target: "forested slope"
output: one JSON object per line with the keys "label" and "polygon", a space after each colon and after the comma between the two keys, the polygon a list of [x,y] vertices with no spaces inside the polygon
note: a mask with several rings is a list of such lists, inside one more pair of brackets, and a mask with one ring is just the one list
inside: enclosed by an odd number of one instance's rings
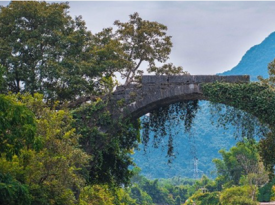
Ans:
{"label": "forested slope", "polygon": [[232,69],[221,74],[222,75],[241,75],[246,74],[251,76],[251,80],[253,81],[257,80],[257,76],[261,75],[262,76],[266,78],[267,76],[268,78],[268,73],[267,68],[269,63],[274,60],[275,56],[275,32],[273,32],[262,42],[258,45],[256,45],[250,48],[245,54],[242,58],[238,65],[233,68]]}

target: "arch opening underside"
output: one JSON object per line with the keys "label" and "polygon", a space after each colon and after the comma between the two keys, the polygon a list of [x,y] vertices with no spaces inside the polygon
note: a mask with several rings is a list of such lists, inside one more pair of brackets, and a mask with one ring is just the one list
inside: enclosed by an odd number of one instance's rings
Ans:
{"label": "arch opening underside", "polygon": [[[167,119],[173,119],[169,123],[162,124],[167,128],[165,138],[161,137],[156,131],[152,130],[149,133],[149,143],[147,143],[146,148],[150,156],[147,163],[144,163],[145,159],[144,153],[140,151],[137,154],[138,158],[135,162],[143,169],[146,171],[142,173],[149,177],[152,173],[154,177],[172,177],[177,176],[192,177],[193,172],[190,175],[190,170],[193,164],[193,159],[196,158],[200,160],[200,169],[204,170],[204,174],[209,174],[214,167],[212,163],[212,158],[216,158],[219,157],[218,150],[223,149],[227,150],[236,144],[239,140],[243,140],[242,135],[236,136],[243,132],[237,132],[238,128],[234,127],[234,124],[228,123],[223,126],[217,126],[219,122],[217,118],[211,118],[209,101],[202,95],[200,94],[196,95],[188,95],[178,96],[165,101],[154,101],[155,105],[148,106],[146,109],[143,109],[143,114],[145,114],[163,106],[171,105],[178,102],[199,100],[200,105],[192,122],[192,127],[189,134],[189,132],[184,132],[185,128],[182,120],[177,123],[177,117],[175,121],[173,116]],[[154,141],[154,139],[161,139],[161,143],[165,145],[165,150],[169,148],[169,135],[172,134],[174,151],[171,153],[176,153],[177,157],[172,159],[173,163],[178,171],[163,168],[158,165],[167,162],[167,156],[169,156],[168,151],[163,154],[163,146],[160,152],[154,151],[156,147]],[[237,108],[224,104],[217,104],[229,108],[233,110]],[[206,153],[206,149],[214,156],[210,159],[208,159],[209,155]],[[150,134],[152,132],[156,133],[157,138]],[[146,145],[141,145],[141,150],[146,150],[142,148]],[[250,113],[242,111],[245,115]],[[160,174],[159,169],[164,169]],[[210,148],[205,147],[206,143]],[[138,115],[142,115],[141,110]],[[241,121],[236,119],[236,123]],[[160,143],[157,147],[162,147]],[[148,115],[145,117],[149,117],[152,115]],[[169,130],[173,132],[169,134]],[[153,173],[155,169],[157,173]],[[248,133],[243,133],[247,136]],[[142,139],[144,137],[142,132]],[[252,119],[248,117],[247,119]],[[157,157],[152,157],[153,155]]]}
{"label": "arch opening underside", "polygon": [[[269,129],[267,125],[261,124],[258,119],[258,117],[251,114],[245,110],[241,110],[233,106],[232,106],[230,102],[224,102],[215,104],[220,106],[221,105],[225,107],[216,110],[216,114],[217,112],[217,117],[221,116],[225,118],[226,115],[227,117],[227,123],[224,119],[224,123],[228,124],[229,123],[236,127],[238,127],[239,131],[245,133],[250,136],[250,138],[256,134],[262,136],[267,133]],[[199,90],[199,92],[190,92],[182,94],[165,97],[158,98],[150,97],[151,101],[147,99],[138,101],[131,104],[126,108],[126,115],[133,119],[137,119],[151,112],[160,108],[175,104],[175,103],[198,100],[199,101],[205,101],[210,102],[208,98]],[[229,113],[228,116],[224,113],[218,113],[222,111],[220,110],[224,110]],[[240,116],[233,119],[233,115]],[[229,117],[230,118],[230,112],[232,118],[230,123]],[[258,127],[253,131],[252,127]],[[247,131],[242,131],[247,127]],[[197,109],[202,109],[201,107]],[[233,112],[236,113],[232,115]]]}
{"label": "arch opening underside", "polygon": [[[183,120],[179,121],[180,117],[174,119],[173,116],[167,119],[173,119],[169,122],[164,124],[166,129],[167,134],[163,137],[153,130],[150,130],[149,135],[149,140],[146,146],[143,144],[139,145],[140,151],[136,151],[134,159],[136,164],[143,170],[141,173],[148,177],[159,178],[171,178],[177,176],[194,178],[193,166],[195,158],[199,160],[199,164],[198,169],[202,170],[205,175],[212,176],[211,171],[215,170],[215,166],[212,162],[212,158],[220,158],[219,150],[224,149],[228,150],[238,142],[242,138],[237,138],[237,140],[234,132],[236,128],[229,124],[226,125],[226,129],[222,126],[217,126],[218,121],[217,118],[212,118],[210,111],[211,109],[208,100],[193,98],[182,98],[179,100],[170,101],[170,105],[183,101],[188,101],[199,100],[199,106],[198,111],[193,119],[192,126],[190,132],[185,132],[185,124]],[[172,168],[164,167],[163,164],[167,164],[168,160],[170,159],[168,153],[169,145],[169,136],[171,133],[173,140],[173,153],[175,153],[175,159],[172,155]],[[144,136],[144,132],[142,130],[141,139],[143,140]],[[160,141],[156,148],[155,141]],[[148,118],[152,115],[147,115],[143,116]],[[162,104],[158,104],[160,108]],[[157,139],[153,136],[157,135]],[[142,121],[144,118],[141,118],[141,123]]]}
{"label": "arch opening underside", "polygon": [[141,117],[146,114],[158,108],[181,102],[192,100],[207,100],[205,96],[204,96],[200,93],[194,93],[190,94],[186,94],[178,95],[172,97],[162,98],[145,104],[141,101],[142,102],[137,102],[132,105],[131,105],[125,109],[128,116],[129,114],[133,120]]}

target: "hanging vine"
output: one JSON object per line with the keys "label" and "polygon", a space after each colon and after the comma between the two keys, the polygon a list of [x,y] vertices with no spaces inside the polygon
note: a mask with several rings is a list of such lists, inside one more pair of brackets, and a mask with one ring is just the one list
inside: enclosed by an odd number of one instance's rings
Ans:
{"label": "hanging vine", "polygon": [[270,89],[267,85],[263,85],[259,83],[241,84],[220,83],[216,82],[217,83],[210,83],[202,85],[203,93],[211,102],[216,103],[220,103],[231,106],[240,110],[244,111],[252,116],[255,116],[261,124],[266,124],[270,126],[275,125],[275,95],[274,91]]}
{"label": "hanging vine", "polygon": [[167,151],[168,163],[170,163],[175,156],[174,149],[173,140],[173,136],[177,135],[180,129],[174,129],[177,127],[183,127],[185,132],[189,132],[191,131],[193,119],[194,119],[198,110],[198,103],[197,99],[192,101],[186,101],[180,102],[159,108],[154,110],[143,117],[141,121],[142,128],[142,142],[146,151],[150,137],[150,133],[153,133],[153,145],[156,149],[167,135],[168,136],[167,145]]}
{"label": "hanging vine", "polygon": [[223,127],[226,131],[230,125],[234,127],[235,129],[234,135],[235,139],[243,140],[245,138],[249,140],[252,139],[250,140],[257,138],[262,138],[269,130],[267,126],[265,126],[259,122],[258,118],[249,113],[243,111],[237,108],[218,103],[210,103],[210,107],[211,121],[213,122],[217,122],[217,127]]}

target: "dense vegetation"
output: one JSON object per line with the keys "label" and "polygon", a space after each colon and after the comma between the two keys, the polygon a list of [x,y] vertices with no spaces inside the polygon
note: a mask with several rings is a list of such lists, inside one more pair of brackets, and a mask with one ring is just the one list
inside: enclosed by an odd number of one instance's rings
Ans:
{"label": "dense vegetation", "polygon": [[171,37],[166,35],[167,27],[159,23],[142,20],[137,13],[130,15],[130,21],[125,23],[115,20],[116,30],[112,28],[105,29],[101,32],[92,35],[87,29],[84,22],[80,16],[73,18],[68,13],[69,3],[23,2],[12,2],[6,7],[1,7],[0,16],[0,65],[0,82],[1,148],[0,152],[1,160],[1,204],[95,204],[105,200],[106,203],[119,203],[119,196],[125,192],[117,187],[129,184],[133,171],[129,168],[133,163],[130,155],[139,141],[139,122],[123,120],[114,122],[109,109],[117,109],[117,105],[111,105],[108,101],[108,96],[117,84],[114,78],[114,72],[120,73],[126,84],[137,82],[142,73],[139,69],[142,62],[147,63],[149,72],[161,74],[185,74],[180,67],[167,64],[157,67],[156,62],[165,63],[172,48]]}
{"label": "dense vegetation", "polygon": [[257,204],[257,200],[264,201],[268,201],[274,199],[274,180],[268,183],[268,174],[264,169],[263,163],[260,161],[260,157],[257,148],[258,144],[254,141],[244,140],[244,142],[240,142],[228,151],[220,150],[221,159],[213,159],[217,172],[217,176],[214,181],[204,175],[199,179],[188,179],[179,177],[175,177],[168,179],[163,179],[147,180],[144,176],[137,174],[141,171],[137,169],[134,170],[135,174],[132,179],[132,186],[125,188],[130,197],[136,201],[130,204],[164,204],[177,205],[184,204],[186,205],[195,203],[199,205],[210,204],[208,205],[243,204]]}
{"label": "dense vegetation", "polygon": [[[255,204],[257,199],[270,200],[275,193],[272,180],[275,161],[274,150],[273,106],[274,96],[274,62],[269,65],[270,80],[262,79],[262,83],[245,85],[211,84],[204,86],[205,93],[211,101],[229,104],[255,116],[258,120],[247,121],[245,113],[239,118],[244,124],[243,141],[228,151],[221,150],[222,159],[213,160],[217,170],[217,178],[213,181],[204,176],[198,181],[176,178],[165,180],[149,180],[139,174],[139,170],[133,162],[131,155],[139,142],[146,144],[149,139],[149,129],[155,132],[154,138],[157,147],[161,139],[168,134],[168,157],[174,157],[173,131],[166,129],[166,123],[172,120],[184,123],[185,131],[190,132],[191,125],[197,110],[197,101],[183,102],[151,112],[143,121],[120,118],[113,119],[112,110],[121,108],[119,104],[112,104],[108,97],[117,84],[114,73],[118,71],[125,80],[125,84],[138,83],[142,72],[139,68],[144,61],[148,63],[147,71],[160,75],[188,74],[180,68],[168,63],[157,68],[156,62],[165,63],[172,48],[171,37],[166,35],[166,26],[158,23],[144,20],[136,13],[130,16],[130,20],[126,23],[115,21],[116,30],[108,28],[97,34],[92,34],[85,28],[85,23],[80,16],[73,19],[68,13],[69,3],[12,2],[6,7],[1,7],[0,18],[0,112],[0,204],[44,205],[51,204],[128,204],[191,204]],[[261,125],[265,131],[259,145],[254,141],[251,132],[251,125]],[[221,115],[226,122],[238,112],[233,110],[226,115]],[[140,137],[140,125],[144,128],[144,135]],[[257,191],[270,180],[268,184]],[[181,114],[175,117],[175,113]]]}

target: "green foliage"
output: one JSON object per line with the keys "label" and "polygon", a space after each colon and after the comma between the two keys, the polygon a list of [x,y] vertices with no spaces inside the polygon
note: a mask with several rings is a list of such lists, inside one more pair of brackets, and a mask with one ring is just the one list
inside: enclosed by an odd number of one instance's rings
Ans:
{"label": "green foliage", "polygon": [[250,186],[244,186],[242,187],[233,187],[226,189],[221,193],[220,197],[220,201],[221,205],[230,205],[234,204],[239,205],[255,205],[259,204],[255,201],[255,198],[253,201],[252,194],[253,191]]}
{"label": "green foliage", "polygon": [[[24,201],[29,200],[25,204],[37,204],[41,205],[46,204],[76,204],[78,195],[81,191],[85,183],[85,179],[80,171],[88,164],[89,156],[80,149],[78,141],[79,135],[75,135],[75,130],[71,125],[73,120],[68,110],[51,110],[43,101],[43,95],[34,94],[34,98],[30,95],[18,95],[9,96],[10,102],[14,102],[18,103],[26,109],[28,108],[33,111],[32,118],[34,118],[37,129],[34,136],[39,140],[39,149],[35,151],[34,147],[27,144],[21,147],[20,155],[13,153],[12,158],[7,160],[5,155],[1,156],[0,161],[0,174],[4,177],[8,176],[1,184],[4,188],[2,193],[9,192],[11,198],[14,196],[10,203],[20,200]],[[10,192],[7,188],[11,188]]]}
{"label": "green foliage", "polygon": [[263,85],[259,83],[240,84],[220,83],[211,83],[202,85],[204,94],[211,102],[218,103],[222,103],[228,105],[246,112],[258,118],[259,122],[271,126],[274,124],[275,120],[273,117],[275,113],[274,108],[274,102],[275,102],[273,90],[268,87],[267,85]]}
{"label": "green foliage", "polygon": [[274,178],[272,181],[259,188],[258,199],[258,201],[263,202],[269,202],[271,197],[271,190],[275,183],[275,182]]}
{"label": "green foliage", "polygon": [[171,157],[175,157],[174,149],[173,144],[173,136],[179,133],[171,131],[172,125],[176,126],[183,122],[185,127],[185,131],[188,132],[190,131],[192,123],[197,111],[198,107],[198,101],[185,101],[166,106],[164,106],[152,111],[147,115],[142,118],[142,142],[146,147],[148,143],[150,138],[149,133],[153,133],[153,143],[154,147],[158,147],[159,144],[165,136],[169,136],[167,147],[168,147],[167,154],[169,158],[168,162],[171,162]]}
{"label": "green foliage", "polygon": [[0,204],[19,205],[27,205],[31,204],[31,198],[29,192],[28,186],[21,183],[15,179],[9,174],[2,174],[0,171]]}
{"label": "green foliage", "polygon": [[[133,185],[129,187],[129,190],[133,199],[136,199],[137,204],[164,204],[177,205],[180,203],[182,204],[185,200],[197,191],[202,187],[206,187],[212,184],[212,181],[205,177],[198,181],[189,179],[180,179],[182,180],[174,179],[169,179],[149,180],[143,176],[138,174],[141,171],[138,169],[134,169],[135,174],[131,180]],[[147,194],[152,200],[152,202],[148,201]],[[139,201],[143,200],[143,202]],[[146,203],[145,201],[146,198]]]}
{"label": "green foliage", "polygon": [[192,205],[194,201],[196,205],[219,205],[219,197],[220,193],[218,192],[209,192],[203,193],[199,191],[193,195],[188,199],[184,205]]}
{"label": "green foliage", "polygon": [[19,155],[21,150],[24,146],[29,147],[37,148],[35,144],[36,138],[35,139],[36,125],[33,113],[23,105],[19,102],[17,102],[13,99],[8,96],[0,95],[0,139],[1,137],[0,146],[0,156],[5,155],[7,159],[11,160],[13,155]]}
{"label": "green foliage", "polygon": [[[117,20],[113,23],[119,28],[116,31],[117,38],[122,44],[122,45],[126,60],[128,61],[127,65],[121,72],[123,78],[126,78],[126,84],[134,81],[137,76],[142,74],[142,71],[138,73],[138,70],[143,61],[149,63],[149,67],[147,68],[148,72],[156,72],[155,65],[155,60],[162,63],[167,60],[171,50],[172,44],[171,37],[166,35],[167,26],[156,22],[152,22],[144,20],[140,17],[138,13],[133,13],[135,14],[130,15],[130,19],[127,23],[123,23]],[[163,68],[166,72],[170,69],[174,71],[175,70],[179,70],[175,73],[180,73],[183,69],[170,66]]]}
{"label": "green foliage", "polygon": [[114,203],[114,197],[112,193],[110,192],[106,186],[95,185],[93,186],[88,186],[84,187],[84,188],[80,195],[80,201],[79,205],[113,205]]}
{"label": "green foliage", "polygon": [[123,205],[137,205],[136,200],[132,198],[131,197],[128,189],[126,188],[127,189],[120,188],[117,192],[117,198],[116,202],[115,200],[116,204]]}
{"label": "green foliage", "polygon": [[153,72],[157,75],[186,75],[190,74],[186,71],[183,71],[183,68],[181,66],[177,67],[170,63],[168,64],[164,64],[163,66],[159,67],[152,67],[148,70],[151,72]]}
{"label": "green foliage", "polygon": [[273,150],[275,149],[275,140],[274,142],[275,134],[274,130],[272,127],[272,132],[268,133],[266,137],[265,138],[260,140],[259,145],[259,151],[262,158],[265,166],[266,168],[269,172],[270,179],[271,179],[275,176],[274,175],[275,155]]}
{"label": "green foliage", "polygon": [[75,121],[74,125],[78,134],[81,134],[80,143],[85,151],[91,155],[92,157],[89,170],[91,183],[95,184],[100,183],[107,183],[115,185],[127,184],[133,172],[127,168],[131,165],[134,165],[130,156],[132,150],[136,147],[139,136],[139,122],[137,121],[132,122],[125,120],[121,120],[119,119],[115,122],[111,115],[107,104],[99,99],[98,101],[79,108],[74,111],[73,114]]}
{"label": "green foliage", "polygon": [[75,132],[75,130],[72,126],[73,119],[68,110],[58,110],[60,111],[51,110],[42,103],[42,96],[38,95],[33,98],[27,95],[22,97],[22,101],[26,103],[29,107],[34,106],[37,117],[37,123],[39,128],[37,132],[40,136],[43,136],[44,143],[43,144],[43,149],[38,153],[31,157],[28,167],[28,179],[27,181],[30,186],[31,191],[37,195],[33,203],[40,204],[49,204],[51,200],[56,203],[71,204],[75,203],[75,197],[74,192],[80,191],[85,182],[83,177],[80,172],[88,163],[88,156],[79,147],[78,141],[79,137]]}
{"label": "green foliage", "polygon": [[90,52],[91,33],[86,30],[85,24],[80,15],[74,19],[68,15],[68,11],[69,7],[68,3],[51,3],[32,1],[24,1],[19,2],[13,1],[6,7],[1,7],[0,18],[0,62],[6,69],[4,73],[6,90],[14,92],[28,92],[32,94],[39,92],[43,94],[46,99],[71,100],[84,95],[89,94],[93,91],[94,85],[93,77],[98,76],[100,71],[94,68]]}
{"label": "green foliage", "polygon": [[[263,83],[236,84],[222,83],[214,83],[212,84],[207,84],[203,85],[203,89],[205,96],[209,98],[210,101],[217,103],[223,103],[234,107],[249,113],[248,117],[251,116],[256,116],[261,126],[264,127],[268,126],[270,133],[265,128],[263,131],[264,138],[261,139],[259,146],[259,151],[264,163],[265,167],[269,170],[271,179],[273,175],[273,167],[275,163],[275,159],[271,150],[275,147],[274,138],[274,134],[275,112],[274,105],[275,101],[273,88],[267,84]],[[256,126],[247,126],[243,125],[244,130],[254,130]],[[228,121],[230,117],[225,120]]]}
{"label": "green foliage", "polygon": [[135,199],[137,204],[141,204],[148,205],[153,204],[152,198],[144,191],[143,191],[137,186],[132,186],[130,190],[130,196],[134,199]]}
{"label": "green foliage", "polygon": [[227,153],[225,150],[220,150],[220,154],[222,155],[222,160],[220,159],[214,159],[213,162],[215,163],[217,171],[219,183],[223,183],[222,184],[231,182],[235,185],[238,185],[240,180],[241,176],[245,174],[246,175],[250,173],[256,173],[258,170],[258,162],[259,158],[255,143],[246,142],[246,143],[239,142],[236,146],[232,147]]}
{"label": "green foliage", "polygon": [[175,75],[176,74],[186,74],[181,67],[177,67],[170,64],[165,64],[160,67],[156,67],[156,62],[164,63],[168,59],[172,46],[171,37],[166,35],[167,28],[165,25],[155,22],[144,20],[140,17],[138,13],[130,14],[130,20],[124,23],[117,20],[113,23],[117,28],[114,32],[112,28],[103,29],[103,31],[93,36],[93,47],[94,51],[93,54],[96,54],[95,62],[99,67],[105,67],[107,76],[112,76],[115,72],[119,72],[127,85],[132,82],[138,82],[143,72],[140,68],[141,64],[146,62],[148,65],[147,71],[150,73]]}

